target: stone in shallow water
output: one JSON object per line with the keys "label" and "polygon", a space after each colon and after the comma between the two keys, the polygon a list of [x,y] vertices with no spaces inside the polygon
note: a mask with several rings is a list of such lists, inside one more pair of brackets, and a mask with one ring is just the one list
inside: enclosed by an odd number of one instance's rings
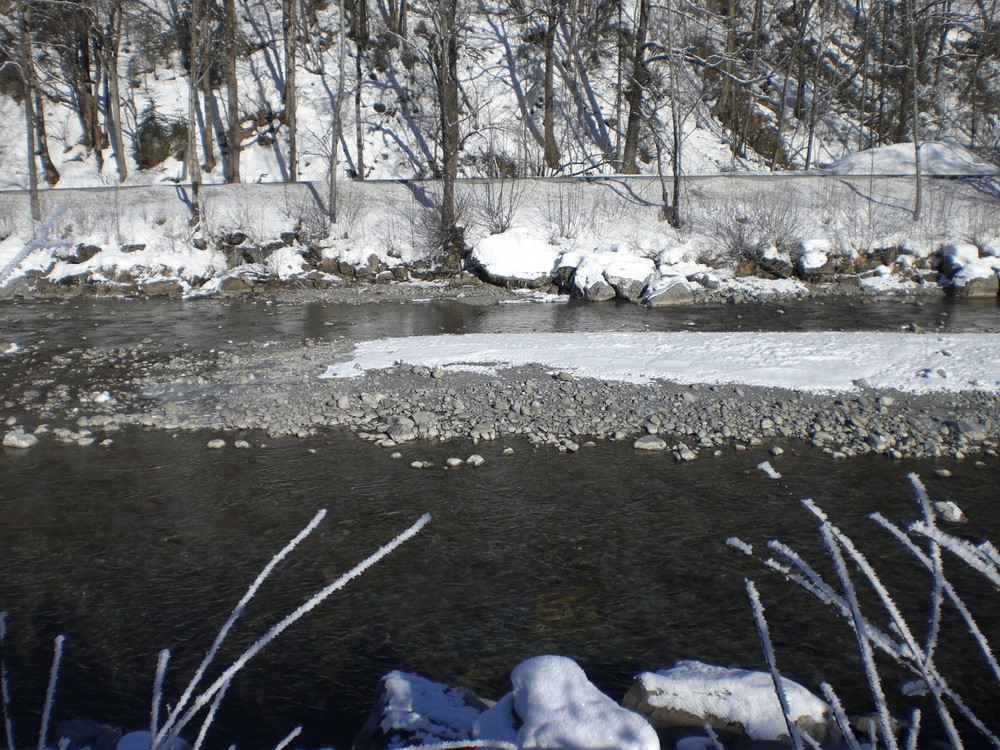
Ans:
{"label": "stone in shallow water", "polygon": [[207,444],[207,448],[214,450],[218,450],[224,448],[226,444],[225,440],[217,438],[210,440]]}
{"label": "stone in shallow water", "polygon": [[3,440],[3,447],[23,449],[31,448],[39,442],[35,435],[18,431],[10,431],[5,434]]}
{"label": "stone in shallow water", "polygon": [[665,449],[667,444],[663,439],[655,435],[649,434],[639,438],[634,442],[633,447],[638,450],[655,451],[660,451]]}

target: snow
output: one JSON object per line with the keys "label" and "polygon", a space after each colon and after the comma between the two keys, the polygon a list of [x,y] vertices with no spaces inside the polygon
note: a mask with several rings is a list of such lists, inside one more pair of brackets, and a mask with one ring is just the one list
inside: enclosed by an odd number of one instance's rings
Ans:
{"label": "snow", "polygon": [[[387,737],[392,738],[396,732],[405,731],[408,745],[417,740],[422,744],[437,742],[443,740],[459,740],[469,738],[475,721],[481,713],[479,709],[466,703],[464,694],[459,690],[427,679],[417,674],[394,670],[382,678],[386,702],[380,727]],[[388,747],[397,747],[395,743],[391,741]]]}
{"label": "snow", "polygon": [[520,228],[513,228],[502,234],[489,235],[476,243],[471,256],[473,261],[480,264],[496,276],[530,280],[551,275],[555,264],[561,252],[559,248],[543,240],[531,231]]}
{"label": "snow", "polygon": [[1000,334],[926,334],[859,332],[744,332],[714,333],[686,332],[617,332],[443,335],[385,339],[359,343],[350,359],[330,365],[322,378],[355,377],[368,370],[388,369],[399,363],[446,368],[477,366],[495,370],[531,364],[573,372],[579,377],[640,383],[664,380],[682,383],[725,383],[778,387],[811,392],[840,392],[852,390],[862,378],[870,387],[915,392],[974,390],[1000,391]]}
{"label": "snow", "polygon": [[[914,143],[898,143],[846,155],[829,166],[827,171],[836,175],[900,175],[915,174]],[[921,169],[923,174],[938,176],[996,176],[1000,171],[995,165],[989,164],[964,147],[949,141],[925,142],[920,145]]]}
{"label": "snow", "polygon": [[[724,668],[695,661],[680,661],[670,669],[642,673],[637,677],[648,694],[648,703],[654,707],[669,707],[685,711],[695,716],[714,716],[726,722],[738,722],[751,740],[762,741],[776,740],[783,736],[787,737],[788,731],[771,676],[766,672]],[[818,723],[825,723],[830,713],[830,706],[797,683],[782,677],[782,686],[787,699],[792,721],[808,716]]]}
{"label": "snow", "polygon": [[[501,740],[515,743],[522,748],[559,748],[563,750],[581,750],[614,748],[618,750],[659,750],[659,742],[655,731],[641,716],[620,706],[595,687],[575,662],[563,656],[543,655],[528,659],[517,666],[511,676],[513,690],[493,707],[485,712],[475,726],[473,735],[478,739]],[[519,728],[514,719],[521,719]]]}

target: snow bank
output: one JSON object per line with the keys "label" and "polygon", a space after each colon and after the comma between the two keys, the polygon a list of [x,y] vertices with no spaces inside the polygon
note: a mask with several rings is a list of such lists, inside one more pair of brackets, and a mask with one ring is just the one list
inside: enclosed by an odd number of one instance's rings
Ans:
{"label": "snow bank", "polygon": [[479,718],[474,728],[474,736],[479,739],[513,742],[520,748],[559,748],[563,750],[586,750],[592,748],[624,750],[659,750],[659,741],[653,728],[639,715],[620,706],[595,687],[575,662],[563,656],[544,655],[531,658],[518,665],[511,674],[513,690]]}
{"label": "snow bank", "polygon": [[[880,147],[847,155],[831,164],[826,171],[836,175],[912,175],[915,171],[914,149],[912,143],[899,143]],[[925,142],[920,145],[921,167],[922,173],[935,176],[997,176],[1000,171],[995,165],[989,164],[964,147],[949,141]]]}
{"label": "snow bank", "polygon": [[389,368],[401,362],[421,366],[501,368],[533,364],[575,372],[577,376],[646,384],[658,379],[682,383],[733,383],[817,392],[850,391],[861,378],[874,388],[890,388],[913,392],[976,390],[1000,391],[1000,334],[953,334],[945,335],[857,332],[743,332],[721,333],[683,332],[595,332],[555,334],[475,334],[394,338],[358,343],[351,360],[330,365],[324,378],[354,377],[366,370]]}

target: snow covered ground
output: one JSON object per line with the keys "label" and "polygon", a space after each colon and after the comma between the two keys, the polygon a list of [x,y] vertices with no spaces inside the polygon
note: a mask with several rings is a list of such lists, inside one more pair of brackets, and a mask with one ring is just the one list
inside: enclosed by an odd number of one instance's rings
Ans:
{"label": "snow covered ground", "polygon": [[926,335],[860,332],[788,333],[713,333],[691,332],[657,333],[599,333],[555,334],[480,334],[382,339],[358,344],[350,360],[330,366],[323,377],[344,378],[402,363],[432,367],[485,371],[528,364],[539,364],[587,378],[643,383],[658,379],[682,383],[723,383],[778,387],[813,392],[848,391],[860,385],[918,393],[969,390],[1000,391],[1000,335],[985,334]]}

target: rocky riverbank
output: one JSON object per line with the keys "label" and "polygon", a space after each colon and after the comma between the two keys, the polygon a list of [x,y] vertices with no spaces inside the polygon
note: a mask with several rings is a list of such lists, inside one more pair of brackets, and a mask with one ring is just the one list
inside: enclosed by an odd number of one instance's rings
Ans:
{"label": "rocky riverbank", "polygon": [[289,343],[258,342],[203,351],[162,351],[151,341],[124,349],[79,348],[51,356],[30,345],[0,357],[0,378],[5,382],[6,444],[16,448],[51,434],[65,442],[112,444],[115,431],[128,424],[167,430],[201,430],[219,433],[219,439],[233,441],[259,430],[276,437],[312,435],[324,430],[350,430],[360,438],[393,450],[420,440],[502,441],[516,437],[569,454],[600,440],[632,441],[637,449],[666,451],[678,460],[692,460],[757,445],[801,439],[839,458],[874,452],[889,457],[996,455],[1000,447],[1000,396],[981,390],[923,394],[873,389],[863,382],[846,394],[817,394],[775,388],[726,385],[641,384],[584,378],[537,366],[514,367],[492,373],[399,364],[346,379],[321,379],[328,365],[348,358],[356,342],[344,337]]}

